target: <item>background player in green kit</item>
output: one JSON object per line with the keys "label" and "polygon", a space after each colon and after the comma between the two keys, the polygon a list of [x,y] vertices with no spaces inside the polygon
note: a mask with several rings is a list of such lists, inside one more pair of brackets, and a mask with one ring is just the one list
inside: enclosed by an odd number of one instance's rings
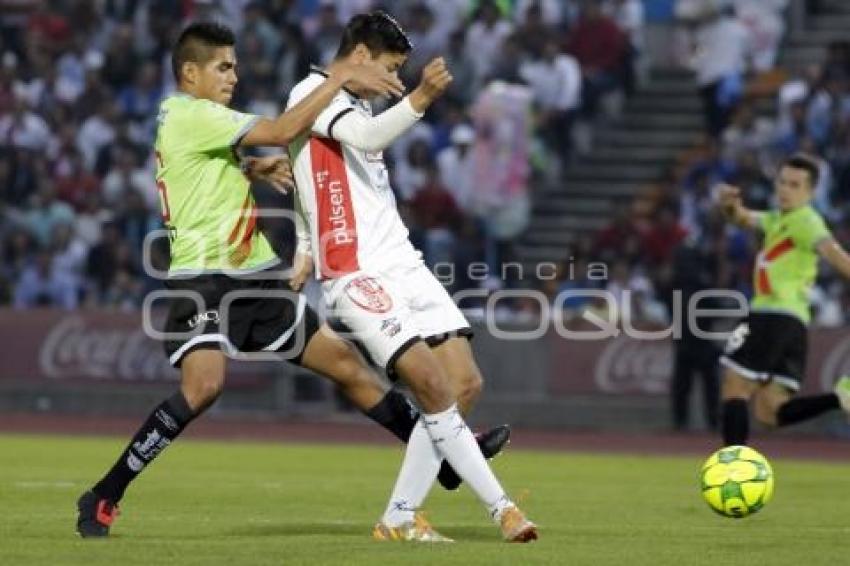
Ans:
{"label": "background player in green kit", "polygon": [[728,185],[720,186],[719,202],[729,219],[740,226],[763,232],[764,242],[754,266],[754,292],[749,316],[732,332],[720,361],[725,369],[722,390],[722,433],[724,445],[746,445],[749,433],[749,402],[753,401],[755,419],[768,426],[784,426],[807,420],[830,410],[842,408],[850,413],[850,378],[841,378],[832,393],[803,397],[793,397],[800,389],[805,369],[807,349],[807,326],[810,320],[809,292],[816,276],[820,256],[841,274],[850,279],[850,257],[832,237],[823,219],[810,205],[819,174],[819,165],[815,158],[798,153],[784,162],[775,181],[776,211],[753,211],[743,206],[739,188]]}
{"label": "background player in green kit", "polygon": [[[246,174],[269,181],[280,188],[292,178],[283,157],[273,157],[240,161],[238,146],[284,146],[309,127],[345,84],[381,95],[401,95],[403,88],[397,78],[378,65],[358,64],[343,66],[301,103],[272,120],[227,109],[237,80],[233,33],[217,24],[199,23],[187,27],[175,45],[172,64],[179,91],[161,102],[155,148],[158,190],[171,246],[171,261],[165,286],[171,292],[165,346],[171,364],[181,369],[181,389],[154,409],[106,475],[78,499],[77,532],[84,537],[106,536],[117,512],[117,506],[130,482],[220,395],[223,388],[227,353],[264,351],[285,353],[290,361],[330,377],[359,409],[404,441],[408,439],[419,415],[400,393],[386,390],[352,347],[319,322],[302,295],[292,292],[279,272],[270,270],[281,263],[257,225],[258,213]],[[501,427],[478,439],[486,457],[493,446],[501,447],[507,439],[507,428]]]}

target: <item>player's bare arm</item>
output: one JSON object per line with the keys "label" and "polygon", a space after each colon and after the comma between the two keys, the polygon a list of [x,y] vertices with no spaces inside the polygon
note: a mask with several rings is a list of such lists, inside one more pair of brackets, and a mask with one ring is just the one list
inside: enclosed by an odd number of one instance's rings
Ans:
{"label": "player's bare arm", "polygon": [[241,141],[241,145],[254,146],[286,146],[314,123],[318,116],[329,104],[344,85],[367,89],[383,96],[401,96],[405,90],[398,78],[379,65],[367,62],[358,64],[348,63],[338,65],[323,83],[294,107],[280,115],[275,119],[260,119]]}
{"label": "player's bare arm", "polygon": [[816,245],[816,249],[820,256],[829,263],[832,267],[846,278],[850,279],[850,255],[835,239],[830,237],[821,241]]}
{"label": "player's bare arm", "polygon": [[759,226],[759,217],[761,213],[750,209],[744,206],[742,200],[739,187],[727,184],[721,184],[717,189],[718,203],[724,215],[728,220],[741,227],[751,229],[757,229]]}

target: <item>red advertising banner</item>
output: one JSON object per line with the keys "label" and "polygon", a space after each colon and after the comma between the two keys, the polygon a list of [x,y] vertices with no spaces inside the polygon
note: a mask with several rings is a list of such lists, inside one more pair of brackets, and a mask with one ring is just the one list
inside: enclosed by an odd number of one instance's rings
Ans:
{"label": "red advertising banner", "polygon": [[[673,369],[674,345],[672,340],[640,340],[623,335],[601,340],[571,341],[553,332],[546,338],[550,343],[551,359],[550,393],[558,396],[600,394],[629,395],[667,395]],[[815,329],[810,331],[807,370],[802,392],[812,393],[831,390],[833,383],[839,376],[850,374],[850,330],[842,329]]]}
{"label": "red advertising banner", "polygon": [[[0,380],[46,380],[83,382],[106,381],[114,383],[158,383],[179,381],[179,372],[170,366],[161,343],[147,336],[142,328],[141,312],[130,313],[111,311],[87,310],[72,311],[42,310],[18,311],[0,308]],[[246,387],[266,383],[276,364],[265,362],[230,362],[228,369],[229,380],[235,387]]]}

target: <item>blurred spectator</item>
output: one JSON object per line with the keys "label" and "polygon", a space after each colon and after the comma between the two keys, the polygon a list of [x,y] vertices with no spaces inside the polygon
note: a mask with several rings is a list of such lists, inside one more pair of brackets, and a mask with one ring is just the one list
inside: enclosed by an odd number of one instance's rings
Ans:
{"label": "blurred spectator", "polygon": [[159,224],[159,219],[146,204],[141,194],[135,190],[128,190],[124,196],[120,214],[114,219],[121,233],[122,239],[129,247],[134,258],[140,258],[145,237],[148,233],[157,228]]}
{"label": "blurred spectator", "polygon": [[93,291],[96,297],[102,297],[110,287],[118,270],[119,250],[122,246],[119,228],[115,223],[103,224],[101,242],[90,248],[86,264],[86,274],[92,281],[94,285]]}
{"label": "blurred spectator", "polygon": [[140,63],[139,55],[133,46],[133,30],[131,26],[126,24],[117,26],[112,33],[108,47],[105,52],[104,64],[100,74],[106,82],[115,88],[120,89],[131,84],[136,71]]}
{"label": "blurred spectator", "polygon": [[503,43],[513,30],[512,23],[502,18],[502,16],[493,0],[482,0],[479,7],[477,16],[467,29],[465,42],[467,55],[472,62],[477,84],[481,84],[491,73],[498,57]]}
{"label": "blurred spectator", "polygon": [[[682,333],[680,338],[674,341],[674,366],[670,386],[673,427],[677,430],[684,431],[690,427],[690,396],[694,380],[699,377],[701,384],[706,429],[714,431],[718,423],[719,397],[719,380],[717,360],[720,350],[714,343],[699,336],[696,331],[709,332],[713,330],[705,320],[695,319],[696,327],[692,326],[690,316],[682,319]],[[686,312],[692,298],[698,291],[721,288],[725,285],[718,277],[721,271],[718,261],[722,254],[722,231],[720,245],[716,237],[689,237],[676,248],[673,259],[673,273],[672,288],[681,294],[680,303],[682,312]],[[698,305],[701,310],[720,306],[703,299]]]}
{"label": "blurred spectator", "polygon": [[623,81],[622,73],[628,52],[628,39],[614,21],[603,13],[600,4],[593,0],[585,0],[582,4],[581,15],[571,34],[567,49],[579,62],[584,82],[582,90],[583,106],[587,114],[591,116],[595,115],[601,97],[622,87]]}
{"label": "blurred spectator", "polygon": [[125,146],[116,149],[114,167],[104,179],[102,195],[104,203],[111,207],[116,208],[120,207],[130,193],[141,194],[149,209],[155,209],[159,204],[156,187],[152,172],[139,166],[137,156],[130,147]]}
{"label": "blurred spectator", "polygon": [[41,247],[47,247],[51,241],[53,233],[56,227],[63,224],[73,224],[75,216],[72,207],[64,202],[56,200],[56,191],[49,181],[45,181],[39,191],[30,197],[29,208],[24,215],[25,224]]}
{"label": "blurred spectator", "polygon": [[68,156],[68,160],[56,168],[55,184],[57,197],[61,200],[71,205],[76,209],[80,209],[89,194],[97,194],[100,190],[100,180],[85,168],[82,157],[78,151],[72,151]]}
{"label": "blurred spectator", "polygon": [[132,84],[125,87],[118,93],[118,102],[119,108],[123,115],[132,120],[141,121],[152,121],[155,117],[163,94],[160,82],[160,71],[158,65],[147,61],[138,71]]}
{"label": "blurred spectator", "polygon": [[285,22],[279,29],[283,40],[280,50],[273,59],[277,62],[276,74],[277,74],[278,95],[283,97],[288,96],[289,91],[309,73],[311,65],[320,63],[320,55],[311,42],[306,41],[303,32],[299,26]]}
{"label": "blurred spectator", "polygon": [[474,189],[475,191],[474,164],[472,158],[471,148],[475,138],[475,131],[469,124],[461,124],[454,127],[451,132],[451,146],[441,151],[436,158],[441,181],[450,193],[460,209],[468,213],[471,209]]}
{"label": "blurred spectator", "polygon": [[410,202],[416,224],[424,233],[423,239],[424,245],[423,252],[426,264],[433,268],[434,264],[453,262],[453,256],[452,251],[455,246],[455,237],[453,231],[459,226],[461,219],[461,213],[453,197],[440,182],[438,170],[435,165],[431,164],[425,170],[425,182],[416,192]]}
{"label": "blurred spectator", "polygon": [[0,139],[6,144],[35,151],[42,150],[48,143],[50,139],[49,127],[43,118],[29,109],[24,99],[18,98],[15,102],[11,113],[0,117]]}
{"label": "blurred spectator", "polygon": [[737,110],[731,124],[722,132],[721,143],[723,156],[726,160],[733,161],[737,160],[740,155],[746,152],[758,154],[759,163],[763,166],[767,166],[769,162],[769,149],[774,135],[774,125],[770,119],[756,115],[751,102],[743,102]]}
{"label": "blurred spectator", "polygon": [[410,10],[409,17],[408,36],[415,47],[405,65],[405,75],[416,79],[424,66],[435,57],[442,56],[447,43],[449,30],[436,24],[433,11],[424,3],[416,3]]}
{"label": "blurred spectator", "polygon": [[772,69],[775,65],[780,42],[786,27],[783,12],[790,0],[735,0],[735,6],[737,17],[747,29],[752,38],[752,61],[755,71],[766,71]]}
{"label": "blurred spectator", "polygon": [[333,0],[322,0],[319,11],[318,20],[318,26],[314,35],[310,38],[319,55],[319,60],[322,65],[326,65],[335,57],[344,26],[338,17],[337,10]]}
{"label": "blurred spectator", "polygon": [[53,306],[66,309],[73,309],[77,307],[79,290],[72,278],[54,268],[50,253],[46,251],[38,253],[33,264],[23,270],[15,286],[14,295],[14,307],[20,309],[47,306]]}
{"label": "blurred spectator", "polygon": [[524,18],[520,20],[521,24],[516,31],[516,35],[522,47],[526,53],[533,54],[538,57],[543,53],[544,45],[547,41],[556,40],[558,33],[554,27],[546,23],[543,16],[543,11],[540,3],[536,2],[531,3],[525,2],[517,3],[517,10],[523,5],[528,5],[524,12]]}
{"label": "blurred spectator", "polygon": [[83,154],[87,169],[93,169],[99,151],[105,146],[113,142],[116,136],[116,130],[119,114],[117,104],[108,104],[97,109],[96,113],[83,121],[77,137],[77,146]]}
{"label": "blurred spectator", "polygon": [[242,37],[254,37],[261,48],[257,52],[258,58],[264,61],[272,62],[279,51],[281,46],[281,38],[278,32],[269,20],[265,7],[267,3],[255,0],[247,3],[243,10],[243,20],[241,29]]}
{"label": "blurred spectator", "polygon": [[695,34],[693,65],[697,75],[697,82],[703,103],[707,132],[714,137],[718,137],[726,126],[743,91],[743,75],[747,68],[747,61],[751,53],[750,37],[748,31],[734,16],[733,7],[724,7],[709,12],[698,24]]}
{"label": "blurred spectator", "polygon": [[673,207],[665,206],[658,210],[655,217],[643,237],[643,250],[646,258],[650,264],[658,265],[667,263],[671,260],[674,249],[687,236],[687,231],[681,224],[679,220],[679,211]]}
{"label": "blurred spectator", "polygon": [[603,262],[612,262],[616,258],[621,258],[631,262],[636,261],[640,253],[640,247],[645,229],[638,221],[630,204],[620,204],[615,211],[609,224],[596,234],[593,246],[593,256]]}
{"label": "blurred spectator", "polygon": [[558,43],[550,38],[544,45],[540,58],[527,61],[520,68],[520,73],[532,90],[538,113],[537,119],[541,134],[552,152],[560,157],[564,164],[568,162],[572,145],[572,128],[581,100],[581,71],[575,57],[560,52]]}
{"label": "blurred spectator", "polygon": [[451,69],[453,80],[449,87],[447,92],[449,96],[465,105],[469,105],[473,100],[476,87],[476,71],[475,66],[465,47],[465,35],[463,30],[456,30],[450,36],[447,50],[444,55],[447,66]]}
{"label": "blurred spectator", "polygon": [[621,31],[625,33],[628,39],[628,49],[624,58],[623,69],[623,78],[625,90],[629,94],[634,92],[638,76],[644,73],[639,69],[646,67],[644,50],[645,46],[644,27],[645,23],[644,6],[641,0],[610,0],[603,5],[605,10]]}
{"label": "blurred spectator", "polygon": [[556,26],[567,22],[566,5],[570,3],[557,0],[516,0],[514,3],[514,20],[520,24],[527,25],[530,19],[538,19],[547,26]]}
{"label": "blurred spectator", "polygon": [[432,162],[430,143],[425,139],[419,138],[414,140],[409,144],[405,158],[396,163],[395,172],[395,182],[393,187],[398,193],[401,200],[408,200],[412,199],[417,189],[425,185],[426,181],[426,173]]}

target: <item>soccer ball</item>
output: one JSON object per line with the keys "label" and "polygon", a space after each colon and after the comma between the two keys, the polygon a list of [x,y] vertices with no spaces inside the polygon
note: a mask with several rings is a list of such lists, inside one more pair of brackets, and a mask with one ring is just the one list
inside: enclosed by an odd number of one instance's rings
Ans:
{"label": "soccer ball", "polygon": [[713,510],[726,517],[743,518],[758,511],[771,499],[774,488],[774,479],[772,469],[768,461],[754,449],[744,446],[728,446],[717,451],[708,458],[702,467],[700,474],[701,489],[704,499]]}

